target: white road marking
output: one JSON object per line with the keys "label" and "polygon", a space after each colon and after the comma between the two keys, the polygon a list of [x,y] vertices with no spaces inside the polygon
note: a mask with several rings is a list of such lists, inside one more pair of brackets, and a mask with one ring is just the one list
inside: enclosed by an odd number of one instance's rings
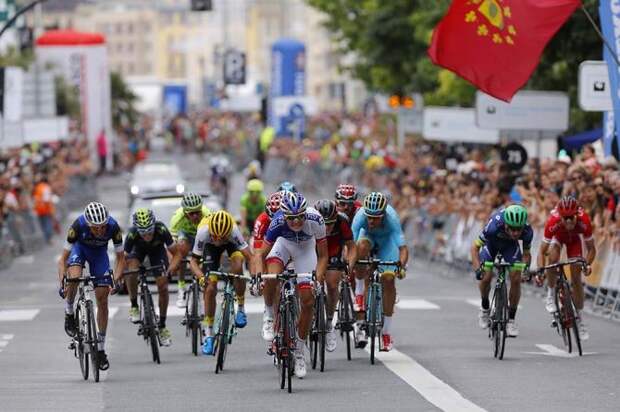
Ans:
{"label": "white road marking", "polygon": [[[578,349],[574,348],[573,352],[569,353],[553,345],[549,344],[537,344],[535,345],[544,352],[523,352],[527,354],[531,354],[549,356],[565,358],[572,358],[579,357]],[[583,352],[583,355],[593,355],[598,353],[592,352]]]}
{"label": "white road marking", "polygon": [[2,348],[4,348],[8,345],[10,340],[13,339],[14,335],[12,334],[0,334],[0,352],[4,351],[3,350]]}
{"label": "white road marking", "polygon": [[[389,352],[377,352],[376,357],[389,369],[398,376],[428,401],[443,411],[475,412],[482,412],[486,411],[465,398],[454,389],[438,378],[410,357],[394,349]],[[368,353],[370,345],[367,345],[366,350]]]}
{"label": "white road marking", "polygon": [[[465,301],[469,304],[478,308],[480,308],[480,304],[481,304],[480,298],[476,298],[478,299],[468,299]],[[518,309],[522,309],[522,305],[518,305]]]}
{"label": "white road marking", "polygon": [[[244,305],[245,313],[248,314],[262,314],[264,309],[264,303],[261,301],[246,301]],[[167,317],[181,317],[185,316],[185,308],[178,308],[173,302],[168,306]]]}
{"label": "white road marking", "polygon": [[38,309],[22,309],[20,310],[0,310],[0,322],[5,321],[27,321],[35,319],[33,318],[41,311]]}
{"label": "white road marking", "polygon": [[424,299],[401,299],[396,305],[399,309],[414,310],[437,310],[441,308],[437,305]]}
{"label": "white road marking", "polygon": [[0,334],[0,340],[10,340],[14,338],[14,335],[12,334]]}
{"label": "white road marking", "polygon": [[0,340],[0,348],[3,348],[7,346],[9,342],[8,341],[4,341]]}

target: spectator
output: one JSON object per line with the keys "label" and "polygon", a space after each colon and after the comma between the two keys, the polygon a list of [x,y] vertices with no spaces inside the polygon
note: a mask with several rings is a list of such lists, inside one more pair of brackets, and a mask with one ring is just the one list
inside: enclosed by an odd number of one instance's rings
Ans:
{"label": "spectator", "polygon": [[99,169],[97,175],[99,176],[106,172],[106,168],[108,152],[107,137],[106,139],[105,129],[101,129],[96,141],[97,146],[97,150],[99,161]]}
{"label": "spectator", "polygon": [[49,185],[47,175],[43,173],[36,176],[36,184],[33,192],[34,204],[34,211],[37,216],[46,241],[50,244],[53,234],[55,209],[53,202],[53,194],[51,186]]}

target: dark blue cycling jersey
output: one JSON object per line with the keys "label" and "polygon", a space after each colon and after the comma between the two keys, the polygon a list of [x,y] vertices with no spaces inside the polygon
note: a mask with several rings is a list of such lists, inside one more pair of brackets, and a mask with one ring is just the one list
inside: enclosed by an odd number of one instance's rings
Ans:
{"label": "dark blue cycling jersey", "polygon": [[523,249],[529,252],[533,237],[533,231],[530,225],[526,224],[519,238],[515,240],[510,237],[506,231],[506,225],[503,215],[504,209],[502,208],[493,214],[482,232],[476,242],[477,246],[483,246],[480,255],[482,261],[493,260],[498,253],[501,253],[504,258],[507,262],[513,263],[521,259],[521,251],[519,245],[519,240],[523,241]]}

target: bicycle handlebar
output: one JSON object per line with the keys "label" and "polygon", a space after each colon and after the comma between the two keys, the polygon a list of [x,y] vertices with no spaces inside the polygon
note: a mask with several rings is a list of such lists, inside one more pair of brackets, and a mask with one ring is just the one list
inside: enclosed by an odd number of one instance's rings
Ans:
{"label": "bicycle handlebar", "polygon": [[514,270],[523,271],[528,265],[522,262],[509,263],[503,262],[485,261],[482,265],[483,269],[490,270],[494,268],[500,269],[507,268]]}
{"label": "bicycle handlebar", "polygon": [[252,280],[252,277],[245,275],[225,272],[215,271],[209,271],[205,273],[206,277],[213,275],[218,277],[219,278],[231,278],[247,280]]}
{"label": "bicycle handlebar", "polygon": [[267,279],[289,280],[292,279],[315,279],[315,272],[307,273],[288,273],[276,273],[258,274],[257,277],[262,280]]}
{"label": "bicycle handlebar", "polygon": [[573,258],[563,261],[548,265],[541,267],[537,269],[537,272],[542,272],[546,270],[569,265],[578,264],[584,268],[589,264],[583,258],[579,257],[580,258]]}
{"label": "bicycle handlebar", "polygon": [[388,266],[396,266],[400,267],[402,266],[400,261],[384,261],[377,259],[359,259],[361,260],[357,260],[356,264],[361,265],[368,265],[372,266],[374,265],[381,266],[379,265]]}
{"label": "bicycle handlebar", "polygon": [[141,266],[137,269],[123,272],[123,275],[130,275],[134,274],[145,273],[154,272],[160,270],[165,269],[165,265],[154,265],[156,266],[151,266],[147,267]]}

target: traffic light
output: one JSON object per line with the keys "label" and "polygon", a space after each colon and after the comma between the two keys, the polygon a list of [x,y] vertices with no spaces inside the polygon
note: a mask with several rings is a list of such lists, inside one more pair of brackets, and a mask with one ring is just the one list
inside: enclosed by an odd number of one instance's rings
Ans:
{"label": "traffic light", "polygon": [[194,11],[211,11],[212,9],[212,0],[191,0],[191,10]]}
{"label": "traffic light", "polygon": [[399,108],[412,109],[416,108],[416,103],[415,99],[409,96],[391,95],[388,102],[390,108],[395,109]]}

